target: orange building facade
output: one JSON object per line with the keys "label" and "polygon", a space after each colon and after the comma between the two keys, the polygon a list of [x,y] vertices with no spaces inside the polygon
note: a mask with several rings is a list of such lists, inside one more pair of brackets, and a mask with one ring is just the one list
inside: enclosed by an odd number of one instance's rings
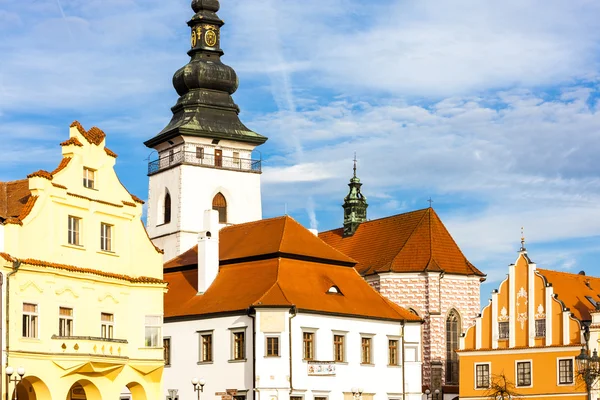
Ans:
{"label": "orange building facade", "polygon": [[461,339],[459,354],[460,364],[460,399],[487,399],[503,390],[514,397],[523,398],[533,398],[588,399],[585,385],[577,376],[575,357],[579,355],[585,342],[584,333],[591,319],[590,313],[595,309],[595,301],[598,292],[590,286],[592,281],[596,287],[600,279],[560,272],[540,269],[529,258],[526,249],[522,245],[517,261],[509,266],[508,276],[492,294],[492,299]]}

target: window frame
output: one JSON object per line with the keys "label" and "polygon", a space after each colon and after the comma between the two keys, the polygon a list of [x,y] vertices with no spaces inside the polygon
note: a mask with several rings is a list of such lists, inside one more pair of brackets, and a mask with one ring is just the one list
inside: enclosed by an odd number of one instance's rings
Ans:
{"label": "window frame", "polygon": [[199,336],[198,341],[199,345],[198,364],[209,364],[214,362],[214,339],[213,330],[206,331],[198,331]]}
{"label": "window frame", "polygon": [[[69,337],[74,336],[73,332],[74,332],[74,307],[67,307],[59,306],[58,321],[59,328],[58,331],[58,337]],[[62,314],[62,310],[69,310],[71,315]],[[64,331],[67,330],[67,332]]]}
{"label": "window frame", "polygon": [[[162,329],[163,315],[145,315],[144,334],[144,347],[149,348],[162,348]],[[156,343],[153,343],[153,337],[156,336]],[[155,318],[158,320],[152,321],[151,319]],[[153,336],[152,333],[155,329],[156,331]],[[159,323],[151,323],[157,321]]]}
{"label": "window frame", "polygon": [[[575,383],[575,366],[574,357],[565,357],[561,358],[557,358],[557,385],[562,386],[573,386]],[[569,361],[570,363],[570,372],[571,376],[570,377],[571,381],[569,382],[561,382],[561,362],[563,362],[564,361]]]}
{"label": "window frame", "polygon": [[202,159],[202,161],[205,157],[205,151],[204,147],[198,146],[196,146],[196,158],[198,159]]}
{"label": "window frame", "polygon": [[[96,174],[97,170],[87,167],[83,167],[83,184],[84,188],[95,190],[96,188]],[[89,176],[89,175],[91,175],[91,180]]]}
{"label": "window frame", "polygon": [[[163,337],[163,355],[165,366],[166,367],[171,367],[171,338],[172,337],[168,336],[167,337]],[[168,343],[166,346],[164,344]]]}
{"label": "window frame", "polygon": [[83,218],[72,215],[68,215],[68,239],[67,243],[72,246],[76,246],[83,247],[82,242],[82,228],[83,222],[82,224]]}
{"label": "window frame", "polygon": [[[491,386],[491,362],[478,362],[474,364],[474,389],[477,390],[485,390],[490,388]],[[479,383],[478,367],[481,367],[479,366],[484,367],[483,366],[487,367],[487,382],[488,380],[487,386],[480,386]]]}
{"label": "window frame", "polygon": [[[400,366],[400,338],[396,337],[388,337],[388,366]],[[392,353],[393,355],[392,349],[394,349],[394,353],[395,362],[392,362]],[[395,342],[395,346],[393,347],[391,342]]]}
{"label": "window frame", "polygon": [[[314,361],[316,358],[315,349],[316,351],[316,334],[315,330],[309,330],[303,329],[302,334],[302,361]],[[306,337],[309,336],[309,338]]]}
{"label": "window frame", "polygon": [[[231,354],[230,361],[235,362],[248,361],[246,356],[247,352],[247,342],[246,327],[242,327],[240,328],[230,328],[231,334]],[[238,349],[237,344],[238,346],[238,338],[235,336],[240,334],[242,334],[243,338],[241,342],[241,356],[237,354]]]}
{"label": "window frame", "polygon": [[218,211],[218,220],[219,224],[227,224],[228,216],[228,203],[226,198],[222,192],[219,192],[213,196],[212,203],[212,210]]}
{"label": "window frame", "polygon": [[[532,360],[515,360],[515,387],[520,388],[528,388],[533,387],[533,364]],[[519,365],[521,364],[528,364],[529,366],[529,383],[527,384],[521,384],[519,380]]]}
{"label": "window frame", "polygon": [[[498,324],[498,340],[509,340],[510,338],[510,323],[507,321],[499,321]],[[504,330],[500,328],[502,327],[506,327],[506,329]],[[505,332],[505,335],[503,335],[503,332]]]}
{"label": "window frame", "polygon": [[103,222],[101,222],[100,247],[101,251],[105,252],[114,253],[113,242],[114,242],[113,235],[114,225]]}
{"label": "window frame", "polygon": [[[347,362],[346,359],[346,332],[333,332],[333,343],[334,363],[343,363]],[[337,337],[341,338],[341,341],[336,341]]]}
{"label": "window frame", "polygon": [[[544,318],[538,318],[540,319],[535,319],[534,325],[535,333],[535,338],[542,338],[546,337],[546,319]],[[543,333],[539,332],[538,327],[538,322],[541,323],[543,323]]]}
{"label": "window frame", "polygon": [[[31,302],[22,302],[22,338],[31,339],[38,339],[39,323],[39,304]],[[25,305],[35,306],[35,311],[25,311]],[[33,334],[25,334],[30,332],[33,331]],[[27,325],[27,331],[25,328]]]}
{"label": "window frame", "polygon": [[[266,358],[272,358],[281,357],[281,344],[280,335],[266,334],[265,335],[265,351],[264,353]],[[277,351],[273,354],[269,354],[270,347],[269,342],[271,340],[275,340],[276,342],[276,348],[271,347],[272,350],[276,350]]]}
{"label": "window frame", "polygon": [[[101,315],[100,326],[101,328],[100,337],[104,339],[113,339],[114,337],[114,313],[102,312],[101,311]],[[106,320],[102,318],[106,315],[111,317],[110,320]]]}
{"label": "window frame", "polygon": [[374,365],[373,348],[373,335],[361,335],[361,365]]}

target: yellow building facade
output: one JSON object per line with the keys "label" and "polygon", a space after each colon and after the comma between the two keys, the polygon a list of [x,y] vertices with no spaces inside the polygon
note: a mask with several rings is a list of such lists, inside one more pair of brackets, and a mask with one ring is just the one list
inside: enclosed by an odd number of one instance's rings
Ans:
{"label": "yellow building facade", "polygon": [[594,301],[587,300],[580,287],[584,286],[585,276],[540,269],[529,258],[523,244],[515,264],[510,264],[508,276],[492,294],[491,301],[461,339],[459,354],[460,366],[460,399],[488,399],[504,391],[505,397],[499,398],[587,399],[586,387],[578,376],[576,359],[585,343],[584,334],[590,322],[590,311],[594,309]]}
{"label": "yellow building facade", "polygon": [[61,143],[63,159],[53,172],[39,171],[20,181],[0,182],[0,266],[2,274],[2,347],[4,351],[2,395],[14,394],[15,382],[8,382],[7,367],[15,368],[12,378],[18,377],[17,368],[26,369],[22,381],[16,385],[18,399],[119,399],[122,392],[133,400],[158,399],[163,397],[161,381],[164,364],[161,331],[165,283],[162,278],[162,253],[151,242],[141,221],[143,202],[128,192],[120,182],[114,170],[117,155],[105,147],[105,135],[98,127],[86,131],[78,122],[71,124],[69,139]]}

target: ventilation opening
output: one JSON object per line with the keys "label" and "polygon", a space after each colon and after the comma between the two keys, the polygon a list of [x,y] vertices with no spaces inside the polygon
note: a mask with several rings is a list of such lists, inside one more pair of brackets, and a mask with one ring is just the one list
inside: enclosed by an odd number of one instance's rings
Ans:
{"label": "ventilation opening", "polygon": [[340,290],[337,286],[333,285],[328,289],[327,293],[332,294],[342,294]]}

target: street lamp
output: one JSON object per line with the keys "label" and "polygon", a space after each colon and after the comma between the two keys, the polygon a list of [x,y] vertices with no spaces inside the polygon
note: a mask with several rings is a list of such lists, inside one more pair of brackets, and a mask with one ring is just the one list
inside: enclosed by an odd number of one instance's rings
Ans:
{"label": "street lamp", "polygon": [[[426,389],[425,393],[427,397],[427,399],[433,399],[438,400],[439,398],[440,390],[438,389],[436,389],[432,394],[431,390],[427,389]],[[435,397],[432,396],[435,394]]]}
{"label": "street lamp", "polygon": [[203,392],[203,388],[206,382],[204,379],[199,379],[195,377],[191,380],[192,385],[193,383],[194,391],[197,392],[197,396],[198,400],[200,400],[200,393]]}
{"label": "street lamp", "polygon": [[178,389],[169,389],[167,390],[169,394],[166,396],[166,400],[178,400],[179,398],[178,393]]}
{"label": "street lamp", "polygon": [[[5,370],[6,374],[7,382],[8,380],[7,388],[8,390],[9,385],[10,382],[13,382],[15,387],[14,391],[13,400],[17,400],[17,388],[18,384],[22,381],[23,377],[25,374],[25,368],[21,367],[17,368],[17,373],[18,374],[13,377],[12,376],[14,372],[14,368],[10,366],[7,366]],[[8,397],[8,391],[7,389],[7,399]]]}
{"label": "street lamp", "polygon": [[580,353],[577,357],[575,357],[577,365],[578,375],[585,381],[588,396],[588,400],[591,400],[591,391],[596,381],[600,375],[600,362],[596,349],[594,349],[592,356],[590,356],[585,346],[583,346]]}
{"label": "street lamp", "polygon": [[361,400],[362,398],[363,388],[352,387],[351,389],[353,396],[354,400]]}

